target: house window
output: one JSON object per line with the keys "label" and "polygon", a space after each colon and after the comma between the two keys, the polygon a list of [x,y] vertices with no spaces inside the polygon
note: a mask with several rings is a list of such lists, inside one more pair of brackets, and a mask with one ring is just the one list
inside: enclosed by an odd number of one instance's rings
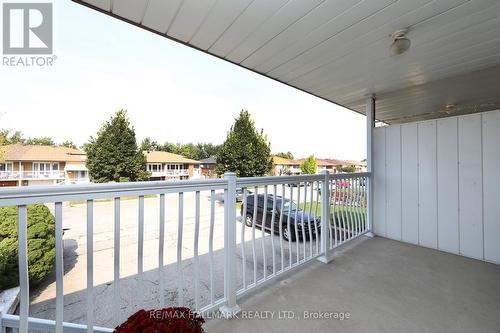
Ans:
{"label": "house window", "polygon": [[158,163],[154,163],[156,164],[148,164],[148,171],[151,172],[161,172],[162,170],[162,165]]}
{"label": "house window", "polygon": [[87,171],[77,171],[76,176],[77,179],[84,179],[88,178]]}
{"label": "house window", "polygon": [[178,170],[182,169],[182,165],[176,164],[168,164],[167,167],[168,170]]}
{"label": "house window", "polygon": [[39,173],[47,173],[54,172],[59,170],[59,163],[49,162],[34,162],[33,165],[33,171]]}
{"label": "house window", "polygon": [[5,171],[9,172],[13,171],[13,164],[11,163],[0,163],[0,172]]}

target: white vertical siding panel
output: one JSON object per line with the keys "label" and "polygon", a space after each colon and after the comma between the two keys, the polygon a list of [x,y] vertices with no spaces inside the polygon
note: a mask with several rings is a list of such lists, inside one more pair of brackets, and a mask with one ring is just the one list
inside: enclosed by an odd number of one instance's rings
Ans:
{"label": "white vertical siding panel", "polygon": [[387,202],[386,211],[387,228],[386,233],[387,237],[394,239],[401,240],[401,125],[395,125],[387,128],[386,133],[386,198]]}
{"label": "white vertical siding panel", "polygon": [[500,166],[500,110],[478,114],[462,116],[376,128],[374,134],[374,230],[378,235],[416,244],[495,263],[500,263],[500,180],[497,173]]}
{"label": "white vertical siding panel", "polygon": [[483,244],[482,201],[482,160],[481,115],[475,115],[463,116],[459,118],[459,133],[458,137],[459,153],[459,185],[460,207],[460,253],[474,258],[483,259]]}
{"label": "white vertical siding panel", "polygon": [[426,247],[437,248],[437,191],[436,176],[437,172],[436,147],[436,121],[418,123],[418,145],[419,167],[419,244]]}
{"label": "white vertical siding panel", "polygon": [[483,114],[483,158],[484,214],[484,259],[488,261],[500,264],[500,179],[499,175],[500,163],[500,111],[496,111]]}
{"label": "white vertical siding panel", "polygon": [[401,151],[402,157],[401,162],[402,174],[402,191],[401,195],[402,203],[402,240],[409,243],[418,244],[419,233],[418,222],[418,154],[417,127],[417,123],[406,124],[401,126]]}
{"label": "white vertical siding panel", "polygon": [[458,254],[459,250],[459,215],[458,204],[459,200],[458,189],[458,145],[457,141],[458,135],[458,118],[449,118],[437,120],[437,147],[438,169],[437,173],[438,201],[438,243],[439,249],[453,253]]}
{"label": "white vertical siding panel", "polygon": [[374,181],[374,226],[374,233],[381,236],[386,236],[386,196],[385,198],[386,191],[385,187],[386,163],[385,149],[386,139],[386,127],[374,128],[374,173],[373,177]]}

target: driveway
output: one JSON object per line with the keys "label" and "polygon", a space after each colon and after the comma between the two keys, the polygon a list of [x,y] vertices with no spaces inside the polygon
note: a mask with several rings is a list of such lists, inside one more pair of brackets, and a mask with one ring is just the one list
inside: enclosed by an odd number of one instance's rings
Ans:
{"label": "driveway", "polygon": [[[137,249],[138,199],[121,201],[120,253],[120,302],[119,317],[114,316],[113,293],[114,229],[114,202],[95,202],[94,207],[94,320],[96,325],[107,327],[114,327],[139,308],[159,308],[160,300],[158,261],[159,231],[159,198],[145,198],[144,241],[144,288],[142,294],[138,295],[137,268]],[[65,265],[64,288],[64,322],[85,323],[87,302],[86,291],[86,263],[87,259],[86,246],[86,204],[78,204],[72,206],[68,204],[63,207],[63,227],[68,229],[64,235],[64,261]],[[237,223],[238,282],[242,284],[242,273],[241,228],[245,228],[245,251],[246,283],[250,284],[255,277],[260,278],[264,275],[263,248],[266,252],[266,273],[272,273],[272,265],[271,254],[274,246],[277,269],[281,267],[281,257],[278,252],[280,247],[279,237],[266,234],[262,244],[262,231],[256,228],[255,237],[255,251],[257,266],[253,264],[252,229]],[[176,263],[177,259],[178,217],[179,200],[177,194],[167,194],[166,199],[166,212],[164,262],[163,273],[165,278],[164,305],[177,305],[177,276]],[[187,306],[194,307],[194,271],[193,267],[195,212],[195,193],[184,193],[184,216],[182,246],[182,261],[184,281],[184,299]],[[201,193],[200,202],[199,263],[200,271],[200,307],[210,303],[210,289],[208,248],[210,213],[210,192]],[[216,299],[223,297],[224,230],[223,225],[223,204],[215,203],[215,222],[213,243],[214,255],[213,273],[214,277],[214,295]],[[31,291],[30,316],[48,319],[55,319],[55,277],[51,276],[44,284]],[[284,242],[285,249],[283,258],[285,266],[289,263],[288,243]],[[296,243],[291,247],[292,261],[296,260]]]}

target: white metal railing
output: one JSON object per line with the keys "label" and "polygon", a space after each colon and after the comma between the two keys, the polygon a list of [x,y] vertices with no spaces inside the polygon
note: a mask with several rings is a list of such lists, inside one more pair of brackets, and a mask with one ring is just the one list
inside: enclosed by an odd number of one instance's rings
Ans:
{"label": "white metal railing", "polygon": [[[240,178],[230,173],[219,179],[166,182],[148,182],[76,185],[0,189],[0,206],[18,206],[18,242],[20,297],[19,315],[6,315],[0,319],[0,328],[11,327],[25,333],[29,328],[59,332],[109,332],[113,330],[95,326],[94,316],[94,266],[94,204],[96,200],[111,198],[110,206],[114,209],[113,280],[113,313],[116,320],[120,320],[120,276],[121,205],[123,197],[137,196],[137,283],[135,305],[142,308],[144,304],[144,237],[146,221],[145,208],[145,196],[155,195],[160,219],[154,223],[158,226],[158,302],[161,307],[173,304],[165,304],[165,285],[175,280],[177,305],[193,304],[196,311],[201,312],[219,308],[224,315],[229,317],[238,310],[237,301],[241,296],[271,280],[314,259],[328,261],[333,249],[369,231],[367,218],[366,189],[369,179],[368,173],[330,175],[326,173],[317,175]],[[29,317],[29,292],[27,246],[27,205],[36,203],[53,204],[56,230],[56,275],[55,318],[41,319]],[[64,323],[63,262],[63,202],[82,200],[86,201],[87,305],[86,324]],[[177,232],[175,254],[175,276],[165,276],[165,231],[175,227]],[[224,191],[223,230],[217,230],[216,195],[217,191]],[[173,213],[165,208],[167,195],[170,201],[175,198],[177,207],[175,226],[166,224],[167,216]],[[194,230],[186,236],[186,206],[194,208]],[[221,257],[214,248],[214,233],[223,232],[224,238]],[[186,266],[192,267],[193,290],[186,294]],[[208,297],[200,298],[200,276],[207,279]],[[193,245],[191,265],[186,264],[186,247]],[[223,282],[215,272],[220,260],[224,268]],[[200,243],[209,245],[206,256],[201,256]],[[210,204],[204,207],[200,199],[202,194],[210,200]],[[195,199],[188,205],[185,199],[188,195]],[[208,231],[204,237],[200,232],[201,227]]]}
{"label": "white metal railing", "polygon": [[8,180],[31,179],[64,179],[65,175],[64,171],[20,171],[22,172],[16,171],[0,171],[0,180]]}

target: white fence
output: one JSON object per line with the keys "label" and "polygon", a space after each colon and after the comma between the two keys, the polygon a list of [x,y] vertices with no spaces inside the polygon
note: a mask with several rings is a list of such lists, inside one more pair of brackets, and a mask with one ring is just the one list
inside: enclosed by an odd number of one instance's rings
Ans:
{"label": "white fence", "polygon": [[[224,179],[196,181],[122,183],[0,189],[0,206],[18,206],[18,214],[20,297],[19,315],[3,315],[0,328],[13,328],[25,333],[29,329],[60,332],[109,332],[113,330],[96,326],[94,318],[94,248],[95,200],[111,198],[114,211],[113,296],[114,318],[120,318],[120,286],[122,277],[120,273],[121,207],[123,197],[137,196],[137,284],[133,301],[136,308],[142,308],[152,300],[145,299],[144,258],[145,198],[158,201],[158,242],[157,253],[158,293],[156,303],[160,307],[175,305],[181,306],[189,304],[199,313],[223,307],[226,316],[237,310],[238,298],[277,277],[316,258],[328,261],[332,249],[369,231],[367,198],[370,173],[325,175],[238,178],[233,174],[226,174]],[[28,205],[37,203],[50,204],[54,209],[56,233],[56,281],[55,318],[30,318],[27,240]],[[64,323],[63,254],[63,203],[83,199],[86,203],[86,250],[87,284],[85,296],[87,300],[85,324]],[[175,273],[167,276],[165,268],[165,218],[173,213],[165,207],[166,196],[175,197],[178,204],[176,213],[176,248]],[[194,229],[192,235],[185,235],[185,198],[188,194],[194,198]],[[217,230],[216,197],[223,190],[223,230]],[[165,284],[175,279],[177,291],[174,304],[166,304]],[[223,232],[224,244],[220,251],[214,250],[214,234],[218,232]],[[200,275],[207,281],[208,297],[200,298]],[[188,264],[185,254],[187,241],[193,246],[191,259]],[[209,198],[210,206],[204,207],[200,200],[202,193]],[[214,270],[219,262],[223,262],[223,277]],[[208,245],[208,252],[203,257],[200,248],[202,243]],[[186,266],[193,267],[186,277]],[[207,230],[202,239],[200,230]],[[186,285],[193,289],[186,292]]]}

